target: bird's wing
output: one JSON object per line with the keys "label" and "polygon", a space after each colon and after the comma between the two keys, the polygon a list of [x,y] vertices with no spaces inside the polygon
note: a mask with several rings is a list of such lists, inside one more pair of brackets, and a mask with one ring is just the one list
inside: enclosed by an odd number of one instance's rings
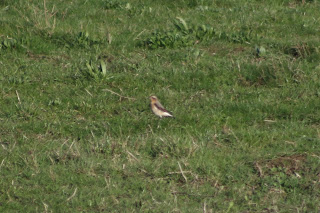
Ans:
{"label": "bird's wing", "polygon": [[160,102],[158,101],[157,101],[154,103],[158,106],[157,107],[164,109],[164,108]]}
{"label": "bird's wing", "polygon": [[160,103],[155,103],[155,107],[160,110],[164,112],[166,112],[170,114],[173,114],[165,109],[164,108]]}

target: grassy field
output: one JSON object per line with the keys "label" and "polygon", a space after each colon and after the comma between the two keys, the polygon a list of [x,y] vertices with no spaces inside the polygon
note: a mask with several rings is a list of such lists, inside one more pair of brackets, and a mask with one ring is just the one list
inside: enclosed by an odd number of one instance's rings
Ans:
{"label": "grassy field", "polygon": [[[320,212],[320,2],[316,0],[272,0],[268,1],[248,0],[158,0],[40,0],[1,0],[0,8],[0,212],[294,212]],[[148,107],[150,95],[156,95],[167,109],[175,115],[176,119],[158,119]]]}

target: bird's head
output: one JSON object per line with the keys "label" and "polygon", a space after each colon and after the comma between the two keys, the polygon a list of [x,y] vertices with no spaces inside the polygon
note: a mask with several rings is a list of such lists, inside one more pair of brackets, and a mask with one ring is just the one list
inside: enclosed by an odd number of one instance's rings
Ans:
{"label": "bird's head", "polygon": [[158,100],[156,96],[151,96],[149,97],[151,101],[152,102],[156,102]]}

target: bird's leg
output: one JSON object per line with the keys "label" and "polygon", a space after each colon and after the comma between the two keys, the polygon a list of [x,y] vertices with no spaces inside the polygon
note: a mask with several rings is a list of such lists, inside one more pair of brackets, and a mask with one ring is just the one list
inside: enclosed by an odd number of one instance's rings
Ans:
{"label": "bird's leg", "polygon": [[162,117],[161,116],[159,121],[158,119],[158,123],[157,128],[158,130],[160,128],[160,124],[159,126],[161,119],[162,121]]}

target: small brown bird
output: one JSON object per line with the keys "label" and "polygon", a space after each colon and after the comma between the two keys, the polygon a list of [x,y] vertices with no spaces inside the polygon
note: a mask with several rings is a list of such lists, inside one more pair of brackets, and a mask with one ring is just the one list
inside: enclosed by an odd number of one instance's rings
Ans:
{"label": "small brown bird", "polygon": [[160,118],[165,117],[174,117],[171,112],[167,111],[161,104],[156,96],[150,96],[151,103],[150,105],[151,109],[155,115],[159,116]]}

